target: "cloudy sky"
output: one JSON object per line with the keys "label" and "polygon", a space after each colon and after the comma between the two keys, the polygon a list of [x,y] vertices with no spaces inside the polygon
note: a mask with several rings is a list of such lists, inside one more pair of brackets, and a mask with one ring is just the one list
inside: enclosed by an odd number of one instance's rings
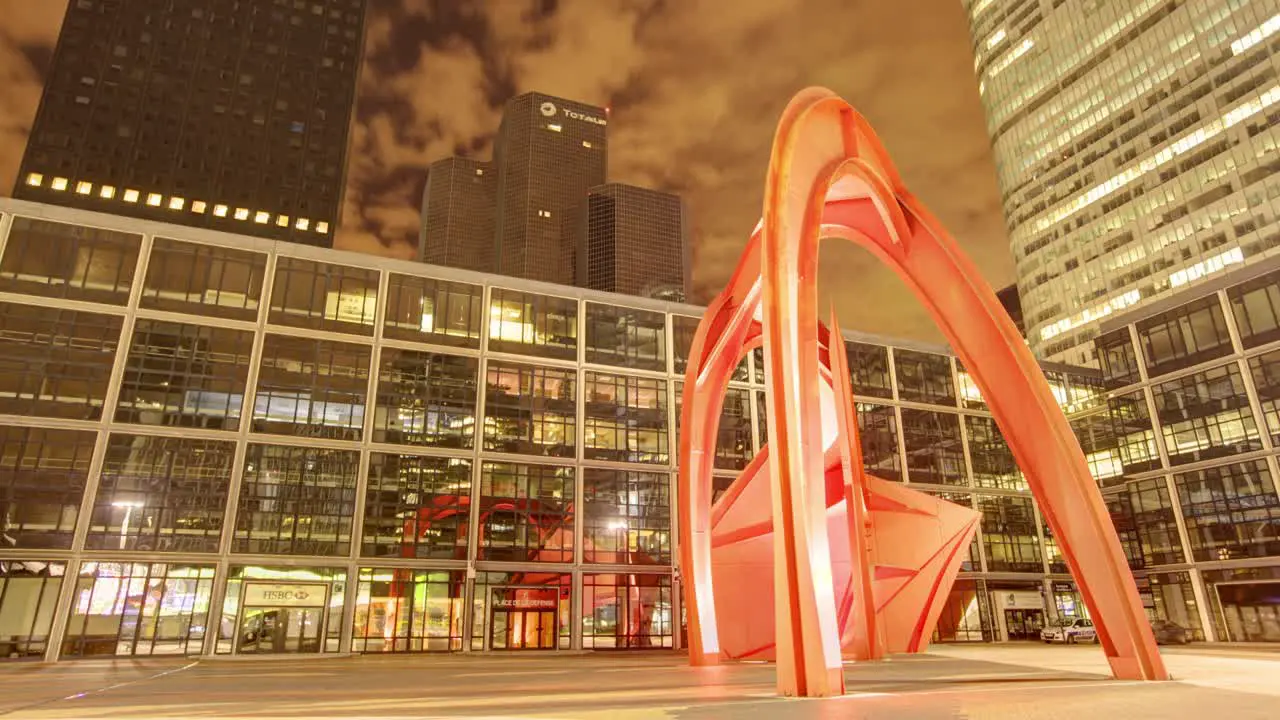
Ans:
{"label": "cloudy sky", "polygon": [[[428,163],[454,153],[488,159],[503,100],[530,89],[610,107],[610,179],[678,192],[686,197],[694,220],[695,296],[703,301],[723,287],[760,212],[763,179],[775,122],[793,92],[810,85],[825,85],[849,100],[877,128],[912,190],[943,220],[996,288],[1012,282],[1013,273],[960,0],[371,0],[366,51],[348,174],[348,193],[338,247],[395,256],[408,256],[417,233],[419,200]],[[0,195],[10,192],[66,4],[66,0],[0,0]],[[824,244],[823,278],[846,328],[927,340],[941,339],[929,320],[895,277],[857,247]]]}

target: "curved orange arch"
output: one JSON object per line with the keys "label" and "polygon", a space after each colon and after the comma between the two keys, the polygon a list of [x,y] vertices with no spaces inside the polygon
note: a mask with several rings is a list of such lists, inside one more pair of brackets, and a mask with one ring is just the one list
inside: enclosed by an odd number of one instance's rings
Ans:
{"label": "curved orange arch", "polygon": [[[852,107],[826,89],[812,88],[799,93],[785,109],[775,137],[767,179],[763,218],[727,288],[709,307],[692,343],[681,421],[679,519],[682,530],[680,556],[693,665],[718,662],[720,650],[712,572],[711,473],[719,414],[731,372],[750,347],[763,341],[772,434],[768,456],[774,536],[775,624],[780,689],[784,694],[825,695],[842,692],[840,639],[831,578],[824,481],[826,449],[821,403],[823,376],[834,365],[825,352],[826,329],[819,320],[816,286],[819,239],[839,236],[871,251],[906,283],[927,309],[978,386],[1042,510],[1096,624],[1101,644],[1117,678],[1162,679],[1168,678],[1107,511],[1081,451],[1036,362],[992,291],[953,239],[904,185],[874,131]],[[842,440],[856,447],[856,429],[841,421]],[[854,549],[854,565],[867,562],[865,551]]]}

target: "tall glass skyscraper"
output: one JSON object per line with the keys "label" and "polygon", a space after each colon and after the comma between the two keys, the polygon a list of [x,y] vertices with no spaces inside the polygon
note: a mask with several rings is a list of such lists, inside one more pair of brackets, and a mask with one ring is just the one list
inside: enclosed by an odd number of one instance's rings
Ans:
{"label": "tall glass skyscraper", "polygon": [[1271,253],[1280,243],[1280,178],[1280,128],[1280,79],[1280,1],[1266,0],[963,0],[970,19],[979,88],[987,114],[1028,336],[1032,348],[1045,359],[1097,365],[1093,344],[1101,319]]}
{"label": "tall glass skyscraper", "polygon": [[17,198],[315,245],[332,246],[342,201],[348,140],[362,49],[365,0],[309,0],[305,2],[229,2],[225,0],[74,0],[68,8],[14,192]]}
{"label": "tall glass skyscraper", "polygon": [[497,254],[493,269],[500,274],[563,284],[573,284],[580,225],[575,217],[583,211],[589,189],[605,182],[607,166],[607,123],[605,109],[538,93],[526,93],[510,99],[505,106],[495,152],[498,168],[496,235]]}
{"label": "tall glass skyscraper", "polygon": [[684,203],[678,195],[620,183],[609,183],[590,190],[587,201],[585,240],[578,249],[578,285],[597,290],[683,302],[690,293],[690,249]]}
{"label": "tall glass skyscraper", "polygon": [[478,271],[491,271],[494,261],[494,216],[496,177],[493,163],[457,157],[451,157],[431,163],[423,198],[418,260],[432,264]]}

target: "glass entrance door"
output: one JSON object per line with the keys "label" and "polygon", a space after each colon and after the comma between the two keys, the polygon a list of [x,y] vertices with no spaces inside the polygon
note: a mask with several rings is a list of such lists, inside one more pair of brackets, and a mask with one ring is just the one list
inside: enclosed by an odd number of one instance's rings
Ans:
{"label": "glass entrance door", "polygon": [[1043,626],[1043,613],[1039,610],[1030,610],[1008,609],[1004,611],[1008,637],[1009,641],[1022,640],[1038,640]]}
{"label": "glass entrance door", "polygon": [[275,607],[246,607],[242,613],[237,641],[237,652],[243,654],[313,653],[320,651],[320,642],[323,619],[323,608]]}
{"label": "glass entrance door", "polygon": [[558,635],[557,630],[557,612],[548,610],[494,609],[491,621],[491,637],[490,648],[497,650],[546,650],[555,649]]}

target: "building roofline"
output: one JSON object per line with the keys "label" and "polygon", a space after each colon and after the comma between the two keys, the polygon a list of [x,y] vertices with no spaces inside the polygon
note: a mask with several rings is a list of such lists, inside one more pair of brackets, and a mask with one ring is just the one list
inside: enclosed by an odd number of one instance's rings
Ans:
{"label": "building roofline", "polygon": [[[435,279],[499,287],[690,317],[700,317],[706,312],[706,306],[673,302],[467,270],[395,258],[175,224],[9,198],[0,198],[0,213],[66,223],[260,252],[275,252],[283,256],[342,264]],[[896,337],[845,329],[842,334],[848,341],[944,355],[956,354],[946,344]],[[1056,364],[1040,363],[1044,369],[1089,374],[1088,369]]]}

